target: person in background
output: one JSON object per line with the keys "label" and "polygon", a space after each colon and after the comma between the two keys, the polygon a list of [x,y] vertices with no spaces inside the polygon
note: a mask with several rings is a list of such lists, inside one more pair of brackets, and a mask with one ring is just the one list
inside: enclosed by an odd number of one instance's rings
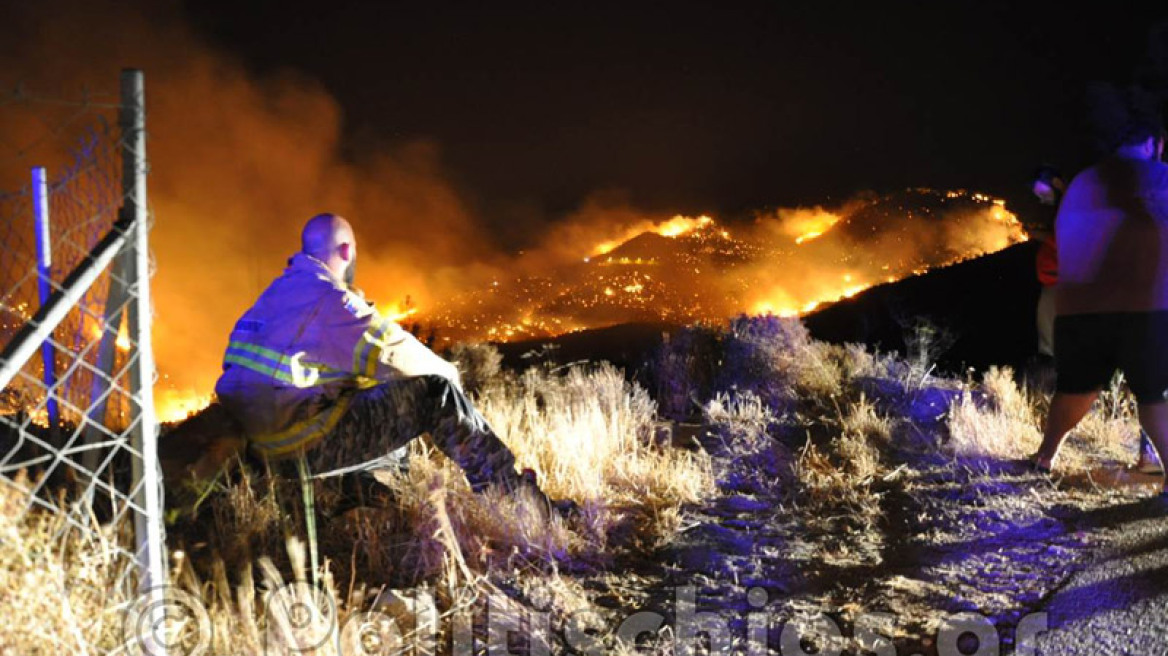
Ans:
{"label": "person in background", "polygon": [[[1041,446],[1029,461],[1034,470],[1049,472],[1063,440],[1085,415],[1116,369],[1123,371],[1139,406],[1139,419],[1161,460],[1168,451],[1168,166],[1161,161],[1165,136],[1159,116],[1132,108],[1114,128],[1111,154],[1073,178],[1056,216],[1058,268],[1055,327],[1056,391],[1049,410]],[[1161,498],[1168,499],[1168,483],[1161,484]]]}
{"label": "person in background", "polygon": [[1057,210],[1065,189],[1065,183],[1060,173],[1054,167],[1043,165],[1036,170],[1031,179],[1031,188],[1042,209],[1035,234],[1040,243],[1036,258],[1036,273],[1041,289],[1036,311],[1036,323],[1038,338],[1037,348],[1040,359],[1050,361],[1054,358],[1055,287],[1058,275],[1057,248],[1054,227]]}
{"label": "person in background", "polygon": [[[1146,430],[1141,429],[1141,434],[1138,459],[1134,469],[1140,473],[1153,475],[1164,473],[1163,465],[1150,439]],[[1163,144],[1168,142],[1168,132],[1161,128],[1160,136],[1162,145],[1158,159],[1163,161]]]}
{"label": "person in background", "polygon": [[[1036,324],[1038,336],[1037,349],[1040,361],[1053,362],[1054,358],[1055,287],[1058,280],[1058,257],[1055,233],[1055,218],[1066,187],[1064,179],[1058,170],[1048,165],[1042,165],[1031,175],[1031,191],[1044,211],[1038,215],[1038,227],[1033,234],[1040,242],[1036,258],[1036,274],[1041,287],[1036,313]],[[1164,471],[1146,432],[1141,429],[1138,461],[1134,468],[1142,474],[1160,474]],[[1042,365],[1045,371],[1050,365]]]}

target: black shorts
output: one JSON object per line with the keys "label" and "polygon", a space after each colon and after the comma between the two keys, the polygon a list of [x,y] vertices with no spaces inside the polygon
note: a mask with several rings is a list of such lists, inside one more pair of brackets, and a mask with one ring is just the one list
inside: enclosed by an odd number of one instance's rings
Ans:
{"label": "black shorts", "polygon": [[1057,380],[1056,389],[1060,392],[1078,394],[1099,391],[1106,385],[1117,369],[1123,371],[1130,388],[1139,403],[1152,403],[1166,400],[1168,391],[1168,311],[1152,311],[1066,315],[1055,318],[1054,334]]}

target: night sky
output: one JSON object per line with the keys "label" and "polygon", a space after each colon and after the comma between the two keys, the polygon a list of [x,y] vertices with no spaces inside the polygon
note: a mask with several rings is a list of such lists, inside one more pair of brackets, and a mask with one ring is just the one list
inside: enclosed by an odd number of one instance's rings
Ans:
{"label": "night sky", "polygon": [[1090,161],[1082,95],[1092,79],[1128,83],[1148,56],[1150,27],[1168,17],[1167,3],[1108,3],[1084,10],[1071,2],[1019,9],[1012,3],[730,3],[502,3],[280,2],[242,4],[226,0],[198,0],[184,8],[197,33],[239,58],[257,75],[300,75],[319,81],[339,102],[345,114],[345,147],[354,155],[418,138],[436,141],[448,173],[483,217],[503,228],[564,214],[593,192],[620,190],[639,207],[680,212],[713,212],[730,219],[767,206],[839,201],[861,190],[890,191],[911,186],[963,187],[1008,197],[1024,192],[1028,172],[1045,160],[1071,173]]}

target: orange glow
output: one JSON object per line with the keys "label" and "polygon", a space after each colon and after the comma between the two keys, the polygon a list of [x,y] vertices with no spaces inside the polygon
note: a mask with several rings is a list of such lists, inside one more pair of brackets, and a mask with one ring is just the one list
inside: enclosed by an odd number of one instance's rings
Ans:
{"label": "orange glow", "polygon": [[411,306],[405,307],[396,303],[391,303],[378,308],[378,312],[384,317],[389,319],[395,323],[399,323],[411,316],[417,314],[419,308]]}
{"label": "orange glow", "polygon": [[[1021,225],[1000,200],[963,191],[950,192],[912,189],[883,196],[863,195],[835,207],[781,208],[757,214],[753,225],[736,224],[732,231],[708,216],[692,218],[679,216],[667,221],[644,220],[619,211],[611,218],[598,209],[570,229],[548,235],[562,238],[542,246],[562,255],[571,268],[535,267],[508,277],[496,271],[481,279],[479,291],[433,301],[425,312],[425,320],[436,327],[439,347],[461,342],[488,340],[504,341],[538,339],[633,321],[671,322],[716,321],[744,312],[798,317],[880,285],[996,251],[1028,238]],[[583,257],[578,244],[593,244],[613,235],[623,235],[600,244],[607,254]],[[677,240],[640,239],[644,235],[657,235]],[[525,257],[548,262],[529,252]]]}
{"label": "orange glow", "polygon": [[194,390],[184,390],[163,388],[155,388],[155,408],[157,417],[160,422],[167,423],[181,421],[205,408],[211,401],[211,394],[201,394]]}
{"label": "orange glow", "polygon": [[[609,216],[598,210],[562,233],[550,232],[547,241],[518,258],[492,266],[472,258],[412,258],[409,268],[366,266],[360,281],[375,298],[404,300],[376,306],[381,315],[397,322],[420,321],[435,329],[437,351],[459,342],[539,339],[634,321],[692,322],[721,320],[742,312],[798,317],[875,286],[1003,248],[1026,238],[1018,219],[995,199],[974,199],[966,192],[933,192],[916,205],[916,198],[864,198],[838,207],[781,209],[725,227],[709,216],[650,219],[626,213]],[[160,419],[173,422],[205,406],[219,368],[220,348],[189,342],[184,354],[203,358],[196,363],[172,355],[178,340],[173,326],[204,319],[198,315],[160,315],[155,328],[161,355],[171,343],[172,358],[159,360],[160,371],[174,375],[174,388],[156,395]],[[654,237],[623,248],[624,242],[646,234]],[[863,213],[880,202],[885,204],[877,215]],[[224,337],[230,325],[216,332],[217,340]],[[421,309],[410,299],[422,299]],[[168,297],[162,288],[159,303]]]}
{"label": "orange glow", "polygon": [[811,209],[797,209],[780,213],[783,231],[793,236],[796,244],[802,244],[822,236],[840,221],[842,217],[839,213],[833,213],[818,207]]}
{"label": "orange glow", "polygon": [[863,291],[871,285],[865,284],[859,284],[844,289],[841,294],[841,298],[850,298]]}
{"label": "orange glow", "polygon": [[[677,215],[670,219],[656,224],[647,222],[628,227],[620,237],[602,242],[593,248],[591,256],[603,255],[613,250],[630,239],[645,233],[654,233],[666,237],[675,238],[713,225],[714,221],[710,216],[688,217],[681,215]],[[725,238],[729,238],[729,233],[721,230],[720,234]]]}
{"label": "orange glow", "polygon": [[[119,351],[126,352],[131,348],[131,342],[127,333],[125,325],[123,325],[116,336],[115,345]],[[103,329],[99,322],[89,323],[88,332],[89,338],[95,341],[100,340],[103,335]]]}
{"label": "orange glow", "polygon": [[795,244],[801,244],[807,241],[811,240],[822,235],[824,233],[821,231],[813,231],[800,236],[795,239]]}
{"label": "orange glow", "polygon": [[654,231],[663,236],[670,237],[676,237],[710,225],[713,221],[712,217],[702,216],[696,218],[690,218],[678,215],[656,227]]}
{"label": "orange glow", "polygon": [[1009,227],[1023,230],[1021,223],[1014,214],[1005,209],[1004,200],[998,199],[994,199],[993,206],[990,210],[990,216],[996,221]]}
{"label": "orange glow", "polygon": [[[800,274],[774,286],[747,306],[756,314],[770,313],[780,316],[799,316],[813,311],[822,305],[852,297],[879,282],[884,283],[926,273],[931,269],[1000,250],[1027,239],[1028,235],[1015,215],[1006,209],[1004,200],[958,190],[943,193],[943,197],[954,201],[967,200],[977,204],[954,214],[954,220],[961,222],[941,233],[951,254],[918,252],[927,256],[925,261],[910,262],[902,255],[926,242],[926,235],[917,238],[913,230],[873,241],[869,247],[885,261],[875,266],[868,265],[861,274],[851,271],[839,273],[839,264],[848,261],[854,255],[846,244],[816,254],[817,261],[801,262]],[[783,233],[791,234],[796,230],[803,230],[794,240],[797,245],[823,236],[844,217],[817,208],[813,210],[781,211],[778,215]],[[930,224],[922,222],[918,230],[925,230]],[[833,257],[839,258],[840,262],[829,261]],[[928,190],[918,190],[924,193],[935,193]]]}
{"label": "orange glow", "polygon": [[[168,138],[151,140],[151,202],[158,218],[150,240],[156,255],[154,344],[159,371],[173,378],[157,387],[157,406],[163,418],[178,418],[205,403],[220,369],[223,347],[233,325],[293,251],[307,212],[343,208],[362,239],[360,282],[377,298],[402,298],[407,292],[420,301],[442,340],[550,336],[633,320],[721,320],[741,311],[795,314],[882,282],[994,250],[1025,237],[1014,218],[996,200],[984,204],[992,220],[925,235],[921,226],[901,234],[908,240],[921,233],[920,243],[944,243],[946,251],[907,250],[865,234],[862,245],[836,239],[851,216],[849,207],[780,209],[751,228],[740,224],[714,233],[714,219],[650,214],[601,194],[570,216],[549,216],[544,240],[535,239],[522,262],[494,246],[491,224],[457,185],[446,177],[441,145],[425,139],[394,139],[402,145],[361,154],[344,152],[345,118],[340,104],[318,83],[296,75],[256,80],[236,57],[217,52],[181,21],[149,21],[128,3],[102,3],[100,10],[84,13],[94,26],[56,17],[32,24],[30,50],[21,50],[21,79],[52,81],[53,88],[83,90],[129,61],[150,61],[151,132]],[[696,231],[713,238],[670,262],[664,252],[655,260],[602,267],[579,263],[585,255],[608,253],[643,232],[678,238]],[[579,284],[564,277],[513,285],[516,277],[530,281],[568,262],[591,275],[598,271],[611,277]],[[13,143],[29,143],[20,123],[3,123],[0,130]],[[379,308],[400,322],[418,311],[405,305]],[[134,36],[108,48],[108,25]],[[957,190],[942,197],[956,202],[973,197]],[[216,102],[192,103],[186,99],[214,97]],[[644,287],[636,293],[621,291],[639,282]],[[452,305],[460,294],[468,298],[461,307]]]}
{"label": "orange glow", "polygon": [[29,414],[29,419],[33,424],[46,429],[49,425],[49,421],[47,407],[41,405]]}

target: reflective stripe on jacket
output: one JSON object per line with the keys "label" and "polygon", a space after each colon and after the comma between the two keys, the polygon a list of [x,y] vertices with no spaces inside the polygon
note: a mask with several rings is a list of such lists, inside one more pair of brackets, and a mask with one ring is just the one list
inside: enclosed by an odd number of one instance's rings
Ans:
{"label": "reflective stripe on jacket", "polygon": [[252,446],[259,454],[277,459],[314,446],[332,430],[349,405],[347,391],[399,377],[438,374],[459,383],[458,371],[394,322],[381,316],[372,305],[332,276],[322,262],[301,252],[291,258],[287,269],[261,295],[254,305],[242,316],[231,333],[216,393],[223,405],[243,425]]}

